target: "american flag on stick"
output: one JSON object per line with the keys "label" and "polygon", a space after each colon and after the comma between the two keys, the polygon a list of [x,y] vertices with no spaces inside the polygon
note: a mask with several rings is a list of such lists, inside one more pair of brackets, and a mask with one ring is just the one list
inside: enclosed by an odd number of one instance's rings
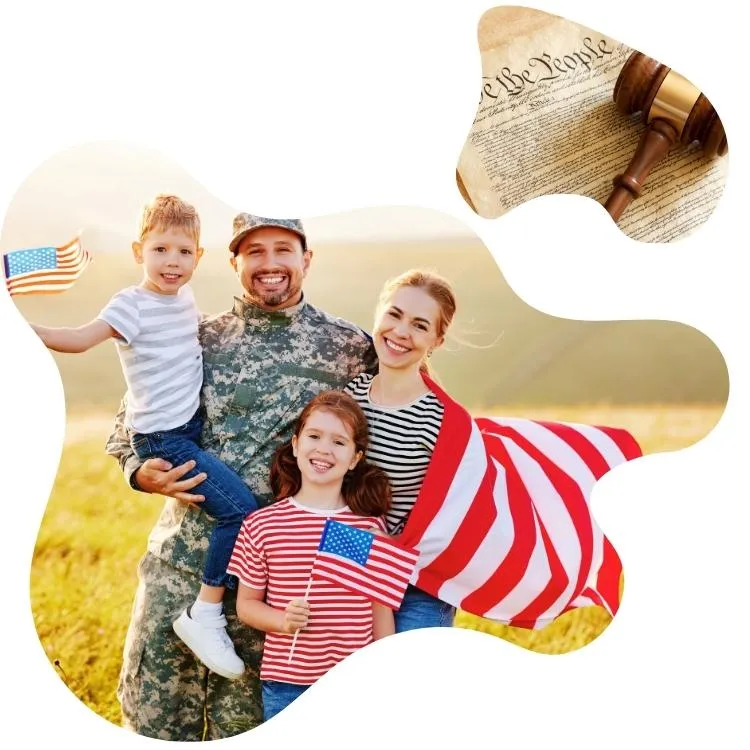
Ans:
{"label": "american flag on stick", "polygon": [[9,251],[2,256],[7,289],[11,296],[31,294],[56,293],[64,291],[71,287],[90,263],[92,259],[91,254],[82,247],[80,235],[62,247],[41,247]]}
{"label": "american flag on stick", "polygon": [[311,572],[311,577],[338,584],[352,591],[357,592],[392,609],[398,609],[418,558],[416,550],[405,548],[388,538],[329,519],[325,523],[318,550]]}
{"label": "american flag on stick", "polygon": [[398,542],[421,553],[411,582],[419,588],[470,613],[530,630],[543,627],[565,612],[582,606],[600,605],[613,615],[618,610],[621,563],[616,551],[593,519],[588,501],[595,482],[611,468],[642,455],[634,438],[622,429],[518,419],[474,419],[426,376],[424,381],[445,406],[443,422],[423,486]]}

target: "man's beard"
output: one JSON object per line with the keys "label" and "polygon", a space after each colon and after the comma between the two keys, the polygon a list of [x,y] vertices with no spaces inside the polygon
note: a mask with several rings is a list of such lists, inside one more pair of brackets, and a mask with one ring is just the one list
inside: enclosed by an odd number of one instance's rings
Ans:
{"label": "man's beard", "polygon": [[273,292],[265,294],[260,298],[265,306],[270,307],[277,307],[287,301],[292,295],[291,290],[281,292]]}
{"label": "man's beard", "polygon": [[276,308],[301,294],[301,287],[294,287],[290,286],[285,290],[260,293],[252,286],[250,290],[245,289],[245,299],[256,306],[263,308]]}

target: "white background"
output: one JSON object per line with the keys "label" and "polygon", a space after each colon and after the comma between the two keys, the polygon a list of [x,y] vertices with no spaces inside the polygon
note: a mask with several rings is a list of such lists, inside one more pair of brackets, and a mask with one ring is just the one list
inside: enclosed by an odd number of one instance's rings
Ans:
{"label": "white background", "polygon": [[[748,165],[746,40],[739,4],[717,0],[690,13],[685,3],[538,2],[536,6],[588,25],[667,63],[704,90],[723,118],[730,144],[730,180],[717,212],[693,238],[667,246],[637,244],[622,236],[599,206],[579,197],[542,198],[494,221],[480,220],[461,200],[454,184],[454,167],[476,110],[481,74],[475,28],[488,0],[449,2],[270,2],[260,3],[3,3],[0,18],[2,109],[0,148],[0,206],[7,206],[19,184],[39,163],[68,146],[96,139],[124,139],[161,149],[176,159],[224,201],[259,214],[316,216],[372,205],[404,204],[438,208],[468,223],[491,249],[510,284],[529,304],[554,315],[587,319],[662,318],[690,323],[711,337],[726,357],[732,382],[728,411],[709,437],[681,453],[647,457],[606,477],[594,493],[595,515],[624,560],[628,589],[619,615],[601,638],[575,654],[548,658],[470,631],[413,632],[378,643],[349,659],[273,722],[227,743],[265,748],[286,744],[307,747],[392,746],[457,747],[471,745],[575,748],[708,746],[747,747],[747,570],[746,432],[740,431],[748,400],[745,204]],[[62,387],[55,366],[4,293],[0,295],[3,339],[1,461],[5,501],[13,510],[4,514],[3,683],[4,740],[91,748],[149,743],[104,722],[72,697],[49,665],[36,638],[28,602],[28,573],[36,534],[55,475],[65,423]]]}

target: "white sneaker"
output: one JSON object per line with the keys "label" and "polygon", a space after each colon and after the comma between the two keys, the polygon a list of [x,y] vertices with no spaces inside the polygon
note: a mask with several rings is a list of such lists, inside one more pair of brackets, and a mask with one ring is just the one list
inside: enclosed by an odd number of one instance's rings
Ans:
{"label": "white sneaker", "polygon": [[223,614],[207,622],[200,622],[191,618],[186,609],[173,624],[173,629],[176,634],[202,663],[212,671],[230,680],[240,678],[244,672],[245,665],[236,653],[233,644],[226,631],[227,620]]}

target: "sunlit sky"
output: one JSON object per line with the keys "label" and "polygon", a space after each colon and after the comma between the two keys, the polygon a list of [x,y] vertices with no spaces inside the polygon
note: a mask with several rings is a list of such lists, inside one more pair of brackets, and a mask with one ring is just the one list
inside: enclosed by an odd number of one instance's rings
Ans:
{"label": "sunlit sky", "polygon": [[[93,142],[60,152],[41,164],[20,187],[14,198],[3,225],[3,249],[64,243],[79,229],[117,233],[126,238],[133,235],[142,206],[159,192],[174,193],[193,203],[201,215],[203,243],[207,246],[224,246],[231,236],[232,219],[237,212],[245,211],[268,216],[263,205],[232,206],[216,195],[175,161],[160,152],[123,143]],[[303,213],[302,217],[310,244],[332,242],[391,242],[476,237],[470,227],[451,215],[418,205],[353,207],[348,210],[309,217]],[[109,247],[100,247],[98,251],[109,251]]]}
{"label": "sunlit sky", "polygon": [[367,208],[303,220],[306,231],[312,239],[323,241],[368,241],[391,240],[395,239],[412,240],[431,238],[467,237],[477,237],[466,224],[448,214],[424,208],[407,206]]}

